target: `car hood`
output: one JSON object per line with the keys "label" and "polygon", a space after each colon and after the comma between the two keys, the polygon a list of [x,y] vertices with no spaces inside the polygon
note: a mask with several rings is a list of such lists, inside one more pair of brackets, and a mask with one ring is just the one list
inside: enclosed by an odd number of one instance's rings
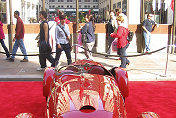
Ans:
{"label": "car hood", "polygon": [[[51,99],[52,99],[54,103],[53,104],[57,116],[64,116],[64,118],[68,118],[66,114],[73,114],[86,115],[90,115],[101,114],[100,112],[101,110],[102,114],[107,114],[108,116],[107,118],[113,117],[114,118],[121,116],[125,118],[126,114],[124,106],[124,102],[121,95],[117,85],[116,80],[111,76],[84,73],[80,75],[70,74],[63,75],[57,79],[56,80],[54,87],[52,91]],[[87,110],[93,110],[93,112],[89,113],[86,114],[82,112],[82,110],[86,111]],[[79,118],[77,117],[75,116],[75,118]],[[89,107],[84,107],[87,106]]]}

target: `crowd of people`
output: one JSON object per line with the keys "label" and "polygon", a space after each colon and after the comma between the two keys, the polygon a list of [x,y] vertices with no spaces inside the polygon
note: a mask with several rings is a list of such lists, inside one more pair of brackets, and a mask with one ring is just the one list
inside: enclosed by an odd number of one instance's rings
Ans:
{"label": "crowd of people", "polygon": [[[64,12],[60,11],[58,11],[58,17],[55,18],[56,27],[55,28],[55,37],[51,38],[49,25],[47,19],[47,13],[44,11],[40,11],[39,16],[41,21],[40,25],[39,42],[38,40],[39,46],[39,60],[40,66],[41,67],[36,70],[43,70],[47,67],[46,63],[46,59],[50,62],[52,67],[55,67],[59,62],[60,57],[62,53],[60,52],[64,51],[66,55],[67,59],[67,63],[68,65],[72,63],[71,55],[70,34],[69,26],[67,25],[71,22],[69,20],[65,18]],[[126,65],[130,65],[130,61],[126,58],[126,51],[130,43],[128,39],[129,30],[128,29],[128,21],[127,17],[124,13],[123,14],[121,9],[115,9],[115,11],[113,10],[109,12],[110,16],[110,17],[107,23],[106,27],[108,42],[108,48],[106,57],[108,57],[111,53],[112,48],[112,44],[116,44],[117,55],[121,56],[120,57],[121,63],[120,67],[122,68],[126,68]],[[20,18],[20,14],[18,11],[14,11],[14,16],[17,20],[15,32],[15,36],[13,39],[14,43],[12,52],[12,56],[10,56],[9,52],[5,44],[3,39],[5,38],[4,33],[2,28],[3,24],[0,20],[0,41],[2,46],[6,53],[7,58],[5,58],[11,62],[14,62],[15,56],[18,48],[19,46],[24,56],[24,59],[19,62],[28,62],[28,58],[26,50],[24,43],[24,25],[22,19]],[[85,21],[86,21],[85,25],[79,29],[80,34],[82,35],[81,42],[82,40],[82,46],[85,48],[84,53],[86,57],[86,59],[94,60],[94,59],[91,52],[94,46],[95,42],[95,25],[94,18],[92,14],[87,14],[85,17]],[[142,28],[145,41],[146,48],[146,52],[147,54],[150,50],[149,43],[150,45],[151,34],[152,30],[152,26],[156,24],[151,18],[153,16],[150,14],[148,14],[147,18],[143,23]],[[56,54],[55,59],[51,53],[52,49],[52,48],[50,44],[50,39],[55,39]]]}

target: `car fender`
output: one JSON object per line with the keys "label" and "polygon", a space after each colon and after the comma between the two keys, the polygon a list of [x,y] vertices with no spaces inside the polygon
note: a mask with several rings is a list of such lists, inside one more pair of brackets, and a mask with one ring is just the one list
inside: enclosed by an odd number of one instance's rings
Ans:
{"label": "car fender", "polygon": [[117,77],[115,77],[117,81],[119,89],[120,90],[123,97],[125,98],[129,96],[129,92],[128,81],[128,76],[127,71],[121,68],[116,68],[114,69],[115,73],[115,76]]}
{"label": "car fender", "polygon": [[54,68],[50,67],[51,68],[46,68],[44,73],[43,80],[43,96],[48,97],[50,88],[50,85],[53,80],[54,74],[55,73]]}

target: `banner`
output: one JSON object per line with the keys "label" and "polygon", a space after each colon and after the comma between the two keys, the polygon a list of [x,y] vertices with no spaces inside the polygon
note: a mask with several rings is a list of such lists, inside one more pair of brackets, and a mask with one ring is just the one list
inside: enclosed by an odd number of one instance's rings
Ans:
{"label": "banner", "polygon": [[172,0],[170,6],[172,10],[173,12],[174,10],[174,0]]}

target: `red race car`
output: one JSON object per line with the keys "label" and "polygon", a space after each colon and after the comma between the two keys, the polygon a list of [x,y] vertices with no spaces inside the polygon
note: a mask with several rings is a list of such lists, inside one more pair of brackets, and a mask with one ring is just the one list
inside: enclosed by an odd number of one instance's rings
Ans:
{"label": "red race car", "polygon": [[[78,60],[70,65],[54,68],[47,68],[44,73],[43,80],[43,94],[46,98],[47,105],[45,117],[48,118],[126,118],[127,114],[125,108],[125,98],[127,98],[129,94],[128,83],[128,75],[125,70],[121,68],[115,67],[108,71],[104,66],[99,63],[89,60]],[[15,117],[17,118],[35,118],[32,114],[22,113]],[[144,115],[137,116],[143,118],[150,116],[151,116],[155,113],[146,113],[145,111]],[[152,118],[158,118],[156,117],[149,117]]]}

